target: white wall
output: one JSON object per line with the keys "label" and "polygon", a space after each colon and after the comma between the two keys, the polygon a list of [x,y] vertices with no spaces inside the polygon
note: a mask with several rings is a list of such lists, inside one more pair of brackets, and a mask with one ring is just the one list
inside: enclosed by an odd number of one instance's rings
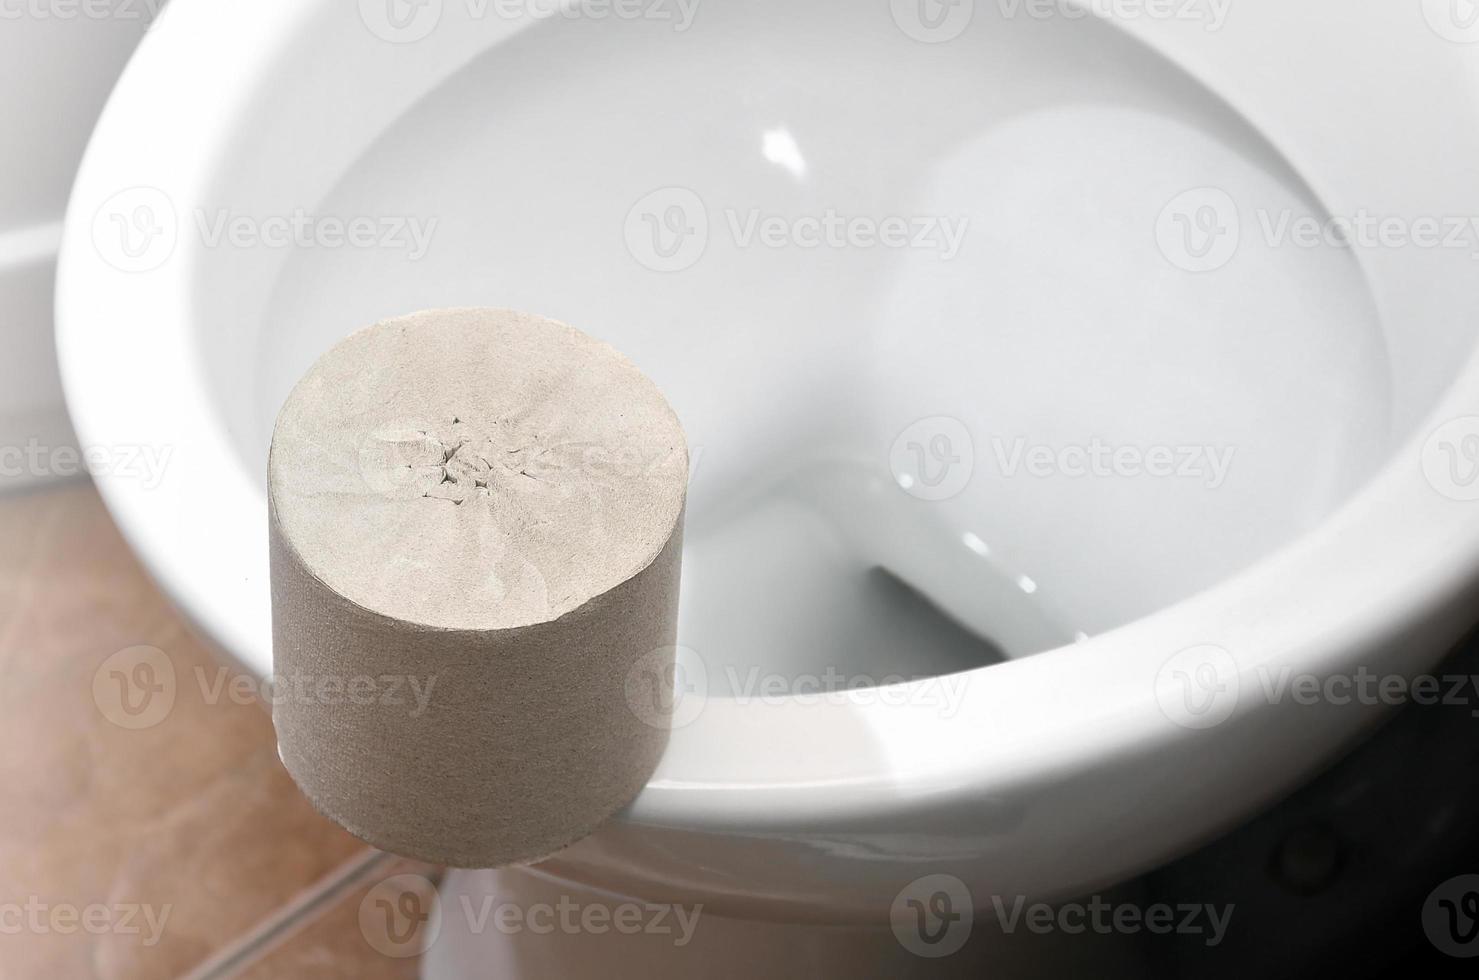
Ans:
{"label": "white wall", "polygon": [[57,458],[55,450],[75,440],[64,407],[54,351],[52,313],[54,267],[62,217],[75,171],[93,126],[126,61],[162,6],[159,0],[0,0],[0,491],[75,475],[66,455]]}

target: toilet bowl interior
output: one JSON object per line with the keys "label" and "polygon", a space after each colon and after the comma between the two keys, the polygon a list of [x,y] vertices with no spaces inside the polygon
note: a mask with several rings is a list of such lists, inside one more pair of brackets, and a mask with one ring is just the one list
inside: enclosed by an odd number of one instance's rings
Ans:
{"label": "toilet bowl interior", "polygon": [[[1232,106],[1155,46],[1099,19],[1023,18],[979,6],[973,28],[946,44],[923,44],[890,17],[831,2],[707,7],[691,23],[558,17],[507,31],[455,74],[430,80],[401,113],[382,119],[329,180],[294,180],[343,147],[274,140],[283,104],[218,175],[202,214],[197,343],[243,468],[260,477],[272,420],[288,389],[318,354],[353,328],[431,305],[499,305],[532,310],[570,322],[621,348],[661,385],[685,422],[694,456],[680,641],[702,658],[713,693],[751,693],[767,673],[852,684],[947,673],[1048,650],[1107,631],[1213,585],[1313,528],[1368,480],[1441,392],[1470,341],[1452,303],[1438,325],[1419,323],[1452,256],[1368,254],[1330,242],[1331,221],[1365,200],[1358,174],[1327,185]],[[302,215],[294,248],[256,249],[262,216]],[[436,37],[386,48],[386,59],[436,59]],[[367,232],[359,246],[330,244],[324,227],[359,222]],[[340,107],[372,117],[383,103]]]}

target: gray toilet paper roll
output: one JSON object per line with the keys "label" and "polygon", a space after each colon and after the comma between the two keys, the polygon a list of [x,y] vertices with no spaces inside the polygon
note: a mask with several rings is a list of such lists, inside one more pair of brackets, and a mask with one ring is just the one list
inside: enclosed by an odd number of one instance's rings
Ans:
{"label": "gray toilet paper roll", "polygon": [[507,311],[461,309],[425,312],[380,323],[347,338],[318,361],[290,395],[277,420],[268,469],[275,681],[273,711],[282,762],[317,808],[357,836],[386,850],[454,867],[491,867],[540,859],[581,838],[634,798],[650,776],[667,741],[670,701],[651,679],[671,676],[689,456],[679,422],[658,389],[616,350],[556,321]]}

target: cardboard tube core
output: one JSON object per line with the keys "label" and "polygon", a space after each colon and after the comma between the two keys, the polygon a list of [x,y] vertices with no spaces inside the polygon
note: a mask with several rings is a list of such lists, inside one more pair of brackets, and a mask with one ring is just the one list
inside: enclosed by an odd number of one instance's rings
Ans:
{"label": "cardboard tube core", "polygon": [[561,323],[510,311],[457,308],[388,320],[350,336],[321,358],[287,398],[274,431],[268,478],[275,682],[273,712],[283,763],[319,810],[371,844],[399,854],[459,867],[494,867],[540,859],[583,837],[632,800],[652,774],[667,740],[670,703],[658,684],[632,682],[637,672],[671,677],[689,456],[678,420],[657,388],[617,351]]}

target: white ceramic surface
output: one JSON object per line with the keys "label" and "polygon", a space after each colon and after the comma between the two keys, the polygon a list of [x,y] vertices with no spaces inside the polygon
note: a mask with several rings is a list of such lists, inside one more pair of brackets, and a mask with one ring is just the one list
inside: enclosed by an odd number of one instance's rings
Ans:
{"label": "white ceramic surface", "polygon": [[[619,820],[548,865],[566,878],[750,917],[875,922],[911,879],[948,872],[985,894],[1063,896],[1122,879],[1190,847],[1286,791],[1379,720],[1379,707],[1278,705],[1257,694],[1261,673],[1425,670],[1469,624],[1479,555],[1479,505],[1439,492],[1421,464],[1441,423],[1479,414],[1475,248],[1294,246],[1276,239],[1277,217],[1373,214],[1403,220],[1478,214],[1475,47],[1444,5],[1322,0],[1175,4],[1192,16],[1029,15],[1016,4],[704,3],[683,30],[673,19],[549,15],[454,0],[424,5],[278,0],[236,6],[176,0],[125,75],[90,148],[68,212],[59,291],[59,339],[70,405],[85,440],[170,448],[162,484],[105,476],[100,486],[120,525],[160,580],[222,649],[256,672],[270,670],[263,473],[270,424],[289,386],[328,344],[361,324],[423,307],[486,304],[530,309],[574,323],[625,350],[662,386],[684,420],[697,461],[689,515],[680,642],[690,649],[685,718],[654,781]],[[1235,449],[1223,480],[1004,474],[1015,441],[1031,446]],[[958,248],[743,243],[749,217],[784,216],[811,240],[829,209],[842,217],[969,221]],[[1242,689],[1217,725],[1178,713],[1174,680],[1206,675]],[[845,698],[796,697],[797,679],[827,673],[927,678]],[[369,221],[366,245],[333,247],[326,222]],[[738,698],[771,676],[792,696]],[[964,456],[963,430],[974,444],[974,471],[938,468]],[[1243,229],[1236,254],[1218,254],[1234,217]],[[1227,652],[1204,661],[1171,658],[1211,645]],[[968,9],[966,25],[918,12]]]}

